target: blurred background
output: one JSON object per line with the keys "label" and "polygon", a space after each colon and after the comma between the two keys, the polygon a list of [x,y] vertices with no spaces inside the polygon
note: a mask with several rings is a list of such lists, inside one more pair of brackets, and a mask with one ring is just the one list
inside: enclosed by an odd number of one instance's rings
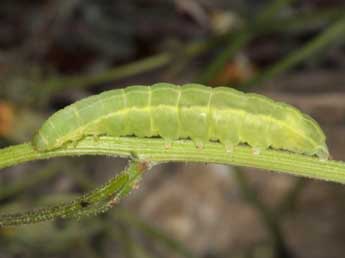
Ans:
{"label": "blurred background", "polygon": [[[345,136],[345,4],[342,0],[99,0],[2,0],[0,4],[0,146],[4,147],[28,141],[46,118],[55,111],[81,98],[107,90],[138,84],[151,84],[164,81],[178,84],[197,82],[212,86],[227,85],[245,91],[254,91],[294,105],[315,118],[326,132],[332,158],[344,160]],[[138,189],[111,211],[99,216],[78,220],[62,220],[32,225],[0,229],[0,258],[21,257],[77,257],[96,258],[100,257],[149,258],[153,257],[236,258],[342,258],[345,252],[345,187],[338,184],[303,179],[265,171],[208,164],[174,164],[160,165],[146,174]],[[30,163],[3,170],[0,174],[0,213],[17,212],[69,200],[100,185],[124,167],[127,160],[95,157],[62,158]]]}

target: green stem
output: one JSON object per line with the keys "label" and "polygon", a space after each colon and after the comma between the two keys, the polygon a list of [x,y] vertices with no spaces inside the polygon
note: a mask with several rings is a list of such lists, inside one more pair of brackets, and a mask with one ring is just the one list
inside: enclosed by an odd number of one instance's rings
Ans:
{"label": "green stem", "polygon": [[[85,75],[81,76],[81,75],[65,77],[48,81],[45,84],[45,91],[51,94],[59,91],[67,86],[70,86],[74,88],[80,88],[85,87],[90,85],[94,85],[106,82],[114,81],[118,80],[150,71],[154,69],[160,68],[169,64],[174,58],[174,53],[164,52],[159,54],[148,57],[134,62],[116,67],[97,74]],[[201,53],[218,43],[222,39],[214,39],[207,42],[201,42],[193,43],[189,44],[186,48],[182,50],[186,56],[192,57]]]}
{"label": "green stem", "polygon": [[113,215],[115,219],[121,219],[122,221],[126,221],[129,225],[133,225],[139,229],[141,229],[144,234],[159,241],[160,245],[166,246],[177,254],[183,257],[188,258],[194,258],[198,257],[194,255],[191,250],[188,249],[183,243],[172,238],[166,233],[155,227],[148,224],[139,218],[133,215],[127,211],[123,209],[117,209]]}
{"label": "green stem", "polygon": [[[154,226],[149,224],[143,220],[139,217],[134,215],[127,210],[117,206],[111,214],[111,218],[122,222],[127,224],[132,227],[143,232],[147,236],[157,241],[161,245],[165,246],[174,252],[178,255],[187,258],[195,258],[198,256],[194,256],[192,251],[188,248],[181,242],[173,238],[167,233]],[[86,190],[94,187],[94,182],[84,177],[78,176],[78,183]],[[117,231],[109,228],[109,234],[117,240],[123,236]],[[135,248],[139,248],[139,250],[136,251],[140,251],[140,245],[135,246]],[[141,251],[142,253],[144,250]],[[106,218],[109,219],[109,217]]]}
{"label": "green stem", "polygon": [[286,244],[280,227],[279,222],[274,213],[259,199],[256,192],[251,188],[245,175],[243,171],[235,170],[235,177],[238,183],[242,193],[244,197],[250,204],[256,208],[266,229],[267,229],[273,243],[274,252],[276,257],[289,257],[288,254],[289,252]]}
{"label": "green stem", "polygon": [[253,149],[248,146],[240,145],[235,147],[233,153],[227,153],[223,145],[219,143],[207,142],[202,149],[196,148],[192,141],[188,140],[183,140],[175,141],[171,147],[167,148],[164,140],[159,138],[115,137],[109,137],[103,136],[96,141],[91,137],[87,137],[80,141],[75,148],[72,143],[58,150],[43,152],[36,152],[29,143],[13,146],[0,150],[0,168],[16,165],[24,162],[62,156],[99,155],[130,157],[136,156],[141,160],[147,160],[154,163],[160,163],[174,161],[191,162],[215,163],[258,168],[295,175],[341,183],[345,183],[345,163],[340,161],[324,161],[314,157],[276,150],[264,150],[259,154],[254,154]]}
{"label": "green stem", "polygon": [[16,181],[18,182],[14,185],[9,185],[5,184],[1,185],[0,192],[0,200],[1,202],[22,193],[26,190],[42,182],[52,178],[54,176],[60,171],[61,171],[61,166],[57,166],[57,165],[56,161],[36,173],[29,173],[19,180]]}
{"label": "green stem", "polygon": [[[254,24],[250,23],[245,25],[243,29],[237,32],[234,36],[230,38],[228,45],[203,72],[199,81],[203,84],[207,84],[211,82],[215,77],[220,70],[224,67],[227,61],[234,57],[236,53],[248,43],[254,36],[260,32],[271,23],[273,18],[277,12],[289,3],[296,0],[273,0],[256,18]],[[281,29],[282,27],[278,28]]]}
{"label": "green stem", "polygon": [[319,52],[328,45],[337,41],[343,41],[345,33],[345,16],[342,17],[332,25],[327,28],[324,32],[317,36],[301,48],[288,55],[288,56],[272,66],[262,73],[247,82],[245,82],[243,86],[256,85],[262,81],[271,79],[275,76],[280,74],[298,64],[304,60]]}
{"label": "green stem", "polygon": [[138,161],[134,162],[131,162],[127,169],[124,170],[120,175],[116,176],[104,185],[71,202],[58,205],[48,208],[39,209],[39,210],[15,214],[4,214],[0,216],[0,226],[9,226],[34,223],[60,218],[78,218],[82,216],[87,216],[102,213],[113,207],[120,199],[128,194],[137,184],[140,179],[142,174],[148,167],[144,166]]}
{"label": "green stem", "polygon": [[116,226],[117,226],[117,230],[119,234],[118,242],[119,240],[121,247],[121,248],[123,251],[124,257],[127,258],[134,258],[135,256],[134,246],[135,246],[134,242],[131,235],[130,228],[131,227],[129,227],[123,223],[119,222]]}
{"label": "green stem", "polygon": [[[39,92],[44,93],[53,94],[67,87],[80,88],[84,88],[89,86],[122,79],[154,70],[165,66],[171,63],[174,59],[174,54],[170,52],[164,52],[141,59],[128,64],[121,65],[97,74],[70,76],[49,80],[38,86]],[[252,38],[253,30],[246,32],[241,30],[233,35],[227,35],[214,38],[205,42],[197,42],[189,43],[182,51],[184,56],[190,59],[218,45],[226,40],[231,44],[207,69],[200,81],[204,83],[210,81],[216,72],[223,67],[225,62],[229,59]],[[270,23],[266,23],[256,28],[258,33],[270,31],[282,31],[290,28],[294,29],[304,27],[309,24],[313,24],[316,22],[324,22],[341,15],[344,11],[343,9],[321,11],[314,14],[308,14],[296,17],[282,18]],[[277,5],[275,8],[281,6]],[[243,35],[247,33],[249,35]]]}
{"label": "green stem", "polygon": [[251,40],[254,35],[254,33],[253,32],[249,30],[243,29],[231,37],[231,42],[229,42],[229,46],[220,53],[215,59],[205,70],[198,81],[203,84],[209,84],[214,78],[219,71],[225,66],[226,62],[232,58],[238,51],[240,49],[247,43]]}
{"label": "green stem", "polygon": [[285,31],[302,31],[310,27],[317,28],[324,25],[335,21],[342,17],[345,11],[345,7],[339,7],[335,8],[329,8],[316,11],[302,13],[297,15],[293,17],[284,18],[280,18],[278,22],[267,25],[269,31],[276,30],[281,30],[283,27]]}
{"label": "green stem", "polygon": [[275,213],[277,217],[285,217],[295,209],[296,204],[298,201],[302,192],[305,188],[306,188],[308,180],[307,182],[304,178],[298,178],[292,187],[283,199],[278,205],[276,208]]}
{"label": "green stem", "polygon": [[296,1],[297,0],[271,0],[271,3],[266,7],[263,10],[256,18],[256,22],[259,23],[264,23],[270,20],[278,14],[284,8]]}

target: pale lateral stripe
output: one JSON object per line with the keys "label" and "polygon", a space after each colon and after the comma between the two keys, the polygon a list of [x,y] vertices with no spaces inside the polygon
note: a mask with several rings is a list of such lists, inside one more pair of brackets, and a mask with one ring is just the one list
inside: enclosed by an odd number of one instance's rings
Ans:
{"label": "pale lateral stripe", "polygon": [[[63,138],[68,139],[69,139],[75,135],[82,135],[81,132],[91,124],[100,122],[101,120],[110,118],[111,117],[119,114],[123,114],[128,113],[128,110],[131,109],[150,112],[149,111],[150,107],[142,108],[135,108],[131,107],[133,108],[128,108],[114,112],[110,113],[82,126],[73,132],[68,134],[65,136],[58,139],[59,142],[64,142]],[[312,144],[315,145],[315,142],[308,138],[303,133],[298,130],[295,129],[297,128],[290,127],[288,123],[285,123],[279,120],[274,119],[270,116],[264,115],[254,115],[259,117],[264,120],[279,124],[279,125],[288,129],[292,132],[301,137],[304,138]],[[227,108],[228,109],[222,109],[223,112],[241,113],[245,115],[247,112],[243,110]],[[170,109],[173,111],[176,111],[176,107],[165,105],[161,105],[162,107]],[[195,108],[201,108],[202,110],[203,106],[195,106]],[[181,127],[180,123],[180,119],[178,119],[179,127]],[[179,107],[177,107],[178,109],[179,111]]]}
{"label": "pale lateral stripe", "polygon": [[[82,126],[73,132],[68,134],[65,136],[57,140],[60,142],[64,142],[63,138],[68,139],[69,139],[75,135],[82,135],[81,132],[91,124],[100,122],[101,120],[110,118],[111,117],[119,114],[123,114],[128,113],[128,110],[131,109],[150,112],[149,111],[150,107],[142,108],[137,108],[131,107],[133,108],[128,108],[114,112],[110,113]],[[284,127],[288,129],[292,132],[301,137],[304,138],[312,144],[315,145],[315,142],[308,138],[303,133],[298,130],[295,129],[297,128],[290,127],[288,123],[285,123],[279,120],[274,119],[270,116],[264,115],[254,115],[259,117],[264,120],[276,123],[283,127]],[[245,115],[247,112],[243,110],[237,109],[225,108],[227,109],[222,109],[223,112],[241,113]],[[174,111],[176,111],[176,107],[165,105],[161,105],[162,107],[170,109]],[[195,106],[192,108],[196,108],[201,109],[206,107],[200,106]],[[180,128],[180,119],[178,119],[179,125]],[[177,106],[178,110],[180,109]],[[205,112],[207,111],[206,109]]]}
{"label": "pale lateral stripe", "polygon": [[[73,132],[59,138],[58,141],[65,142],[61,139],[68,139],[74,135],[78,135],[86,128],[91,124],[100,122],[101,120],[106,119],[117,114],[125,113],[129,111],[126,93],[124,89],[118,89],[122,91],[122,95],[125,105],[124,109],[109,113],[101,117],[83,125],[81,125],[81,118],[79,113],[77,109],[72,105],[72,110],[75,114],[77,118],[77,121],[80,127],[73,131]],[[315,142],[308,138],[303,133],[303,131],[300,131],[295,128],[289,126],[289,124],[282,121],[263,114],[255,114],[255,116],[259,117],[267,121],[271,121],[280,125],[281,126],[286,128],[297,135],[306,139],[315,146]],[[179,102],[180,102],[182,85],[181,89],[177,89],[171,88],[171,90],[178,92],[178,96],[176,104],[176,107],[165,105],[161,105],[162,107],[169,108],[175,111],[177,107],[178,121],[178,130],[181,130],[180,113]],[[243,110],[231,108],[222,109],[222,110],[237,113],[241,113],[245,114],[249,112]],[[105,98],[101,98],[96,102],[107,100],[114,97],[114,94]],[[151,102],[148,108],[140,108],[140,110],[152,111]],[[274,104],[278,104],[281,103],[270,99],[269,103]],[[295,110],[291,105],[293,111],[300,116],[302,114],[297,110]],[[82,110],[94,104],[94,102],[79,109]],[[225,89],[223,93],[229,95],[229,91],[228,93]],[[211,96],[214,90],[210,88]],[[198,90],[206,92],[206,89],[200,89]],[[194,106],[197,108],[204,108],[201,106]],[[196,90],[192,88],[190,89],[184,89],[186,90]],[[209,100],[208,109],[211,105]],[[268,102],[265,98],[263,101]],[[240,91],[233,90],[240,93]],[[248,113],[252,116],[253,114]]]}
{"label": "pale lateral stripe", "polygon": [[[251,93],[244,93],[235,89],[231,88],[223,87],[218,87],[217,93],[221,92],[225,94],[230,96],[240,94],[247,98],[249,94],[255,95]],[[263,101],[269,104],[278,105],[282,103],[281,102],[266,98],[262,98]],[[293,107],[294,106],[288,105],[292,109],[288,110],[300,116],[302,115],[300,111]],[[182,85],[180,89],[170,88],[172,90],[178,93],[178,103],[181,95],[181,90],[184,86]],[[90,106],[95,104],[96,103],[92,103],[79,108],[80,112],[81,111],[88,108]],[[115,96],[111,95],[104,98],[101,98],[96,102],[100,101],[107,100]],[[188,91],[195,90],[195,88],[186,88],[188,89],[184,89],[184,91]],[[122,95],[126,95],[125,89],[118,89],[124,93],[120,95]],[[127,100],[126,96],[124,96],[125,104],[126,108],[127,106]],[[200,91],[206,92],[206,90],[204,89],[197,89]],[[211,89],[210,91],[212,92],[215,90],[210,87],[207,87]],[[79,119],[81,119],[80,118],[79,114],[77,114]],[[220,91],[219,88],[224,88]],[[156,89],[152,89],[153,92]],[[312,127],[316,128],[315,125]],[[81,126],[80,122],[79,125]],[[72,108],[75,109],[75,107]]]}

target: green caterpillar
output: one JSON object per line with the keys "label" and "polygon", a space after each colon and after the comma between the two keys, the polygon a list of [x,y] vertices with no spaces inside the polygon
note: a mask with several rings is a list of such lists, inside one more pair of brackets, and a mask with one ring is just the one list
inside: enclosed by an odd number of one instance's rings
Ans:
{"label": "green caterpillar", "polygon": [[324,133],[316,122],[312,118],[289,105],[280,102],[276,102],[266,97],[255,94],[246,94],[228,87],[222,87],[212,88],[196,84],[188,84],[181,86],[165,83],[159,83],[152,86],[133,86],[123,89],[111,90],[87,98],[70,105],[52,115],[43,125],[33,139],[32,144],[37,151],[46,151],[58,148],[68,142],[76,142],[89,134],[95,136],[106,135],[112,136],[161,137],[166,140],[167,146],[177,139],[192,139],[198,148],[208,141],[220,141],[225,147],[227,151],[231,152],[234,146],[242,143],[253,147],[256,152],[266,148],[280,149],[311,156],[315,155],[322,159],[327,159],[329,155]]}

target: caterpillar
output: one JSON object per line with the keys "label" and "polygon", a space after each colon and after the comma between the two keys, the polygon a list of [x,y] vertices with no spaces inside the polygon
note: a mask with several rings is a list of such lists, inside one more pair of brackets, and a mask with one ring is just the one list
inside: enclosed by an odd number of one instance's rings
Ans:
{"label": "caterpillar", "polygon": [[109,90],[76,102],[54,113],[42,126],[32,140],[33,147],[38,151],[47,151],[58,148],[69,142],[76,142],[88,135],[98,136],[105,135],[113,136],[160,137],[164,139],[168,145],[179,139],[191,139],[197,147],[202,147],[207,141],[218,141],[224,145],[226,150],[231,152],[236,145],[245,144],[250,146],[257,152],[266,148],[279,149],[310,156],[315,155],[321,159],[327,159],[329,155],[324,134],[317,122],[307,115],[290,105],[276,101],[261,95],[250,93],[244,93],[228,87],[219,87],[213,88],[197,84],[188,84],[181,86],[165,83],[158,83],[151,86],[132,86],[122,89]]}

